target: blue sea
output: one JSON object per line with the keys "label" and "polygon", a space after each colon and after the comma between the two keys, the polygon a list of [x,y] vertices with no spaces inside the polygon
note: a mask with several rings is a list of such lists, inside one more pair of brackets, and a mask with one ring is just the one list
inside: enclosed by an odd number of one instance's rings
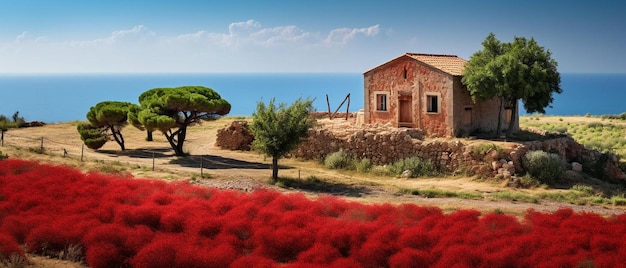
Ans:
{"label": "blue sea", "polygon": [[[10,117],[16,110],[28,121],[41,121],[49,123],[83,120],[89,108],[99,102],[108,100],[138,103],[137,98],[142,92],[157,87],[174,87],[188,85],[200,85],[212,88],[232,104],[231,116],[249,116],[254,112],[257,102],[262,101],[267,102],[273,98],[278,102],[290,103],[300,97],[315,99],[314,106],[318,111],[327,111],[326,95],[328,94],[332,111],[336,109],[347,94],[351,94],[350,111],[353,112],[363,108],[363,78],[361,73],[344,73],[340,74],[110,74],[88,75],[0,75],[0,113]],[[564,92],[554,96],[553,108],[546,109],[547,114],[553,115],[618,114],[626,111],[626,74],[562,74],[561,86]],[[341,110],[345,111],[346,103]]]}

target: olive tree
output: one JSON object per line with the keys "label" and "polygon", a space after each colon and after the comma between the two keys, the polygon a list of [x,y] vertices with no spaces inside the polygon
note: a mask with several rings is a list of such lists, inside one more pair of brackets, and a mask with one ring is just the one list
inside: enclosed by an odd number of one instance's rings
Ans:
{"label": "olive tree", "polygon": [[315,121],[310,117],[310,113],[313,109],[312,106],[313,100],[307,99],[306,100],[298,99],[289,106],[281,102],[277,107],[273,98],[267,106],[262,102],[258,102],[256,111],[253,114],[253,120],[251,127],[254,136],[253,147],[263,153],[272,158],[272,178],[275,182],[278,178],[278,160],[294,149],[302,139],[308,135],[308,130],[313,126]]}
{"label": "olive tree", "polygon": [[204,120],[215,120],[230,112],[231,105],[216,92],[212,89],[200,86],[184,86],[173,88],[155,88],[142,93],[139,97],[140,106],[132,111],[129,117],[132,124],[137,127],[148,131],[148,133],[155,131],[161,131],[164,135],[177,156],[184,156],[183,147],[187,132],[188,127],[199,123]]}
{"label": "olive tree", "polygon": [[[545,109],[553,102],[553,93],[561,94],[562,90],[560,86],[560,75],[557,69],[557,63],[551,56],[551,52],[542,47],[532,38],[528,40],[522,37],[515,37],[512,43],[503,43],[496,39],[492,32],[483,42],[483,49],[473,54],[463,72],[462,83],[466,85],[474,101],[498,98],[500,102],[500,113],[503,107],[512,109],[510,122],[505,135],[510,135],[515,124],[518,100],[521,100],[527,112],[531,113],[536,112],[545,113]],[[500,134],[501,116],[499,116],[496,136]]]}
{"label": "olive tree", "polygon": [[89,148],[96,149],[100,148],[108,141],[108,137],[111,136],[118,144],[123,152],[125,149],[124,139],[121,131],[128,123],[128,115],[130,110],[137,105],[128,102],[110,101],[105,101],[99,103],[92,107],[86,115],[89,124],[79,124],[77,128],[82,140]]}

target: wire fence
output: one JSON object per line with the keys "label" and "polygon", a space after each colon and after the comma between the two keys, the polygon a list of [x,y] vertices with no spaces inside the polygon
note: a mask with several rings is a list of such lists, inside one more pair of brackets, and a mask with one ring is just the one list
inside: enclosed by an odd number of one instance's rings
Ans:
{"label": "wire fence", "polygon": [[[217,156],[205,155],[188,155],[185,157],[175,157],[172,148],[163,149],[159,148],[129,149],[123,151],[100,151],[99,154],[111,154],[117,156],[126,156],[137,159],[151,159],[151,161],[142,161],[143,164],[151,164],[152,171],[156,171],[157,159],[170,159],[168,164],[176,164],[185,167],[199,169],[200,177],[204,176],[205,169],[270,169],[272,165],[263,163],[245,161]],[[53,139],[45,136],[28,136],[21,133],[17,135],[3,130],[0,139],[0,147],[9,146],[20,149],[26,149],[38,153],[43,153],[78,159],[82,162],[86,161],[90,149],[86,149],[84,143]],[[97,159],[102,161],[102,158]]]}

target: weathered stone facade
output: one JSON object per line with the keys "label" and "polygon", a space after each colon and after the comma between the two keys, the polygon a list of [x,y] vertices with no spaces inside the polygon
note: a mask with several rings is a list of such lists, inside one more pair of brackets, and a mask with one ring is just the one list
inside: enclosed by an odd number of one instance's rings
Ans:
{"label": "weathered stone facade", "polygon": [[405,127],[423,129],[428,136],[440,137],[463,136],[476,131],[490,132],[496,129],[499,115],[504,126],[506,111],[499,112],[500,106],[498,101],[492,100],[474,103],[468,91],[461,83],[461,75],[466,61],[455,56],[447,55],[415,54],[408,53],[364,73],[364,97],[365,123],[389,123],[394,127]]}

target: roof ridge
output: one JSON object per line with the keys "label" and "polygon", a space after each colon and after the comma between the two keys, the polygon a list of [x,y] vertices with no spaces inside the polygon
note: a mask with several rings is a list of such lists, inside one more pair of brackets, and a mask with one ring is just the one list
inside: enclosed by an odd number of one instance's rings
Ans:
{"label": "roof ridge", "polygon": [[448,54],[442,54],[424,53],[419,53],[407,52],[404,54],[412,55],[427,56],[450,57],[455,57],[460,58],[456,55]]}

